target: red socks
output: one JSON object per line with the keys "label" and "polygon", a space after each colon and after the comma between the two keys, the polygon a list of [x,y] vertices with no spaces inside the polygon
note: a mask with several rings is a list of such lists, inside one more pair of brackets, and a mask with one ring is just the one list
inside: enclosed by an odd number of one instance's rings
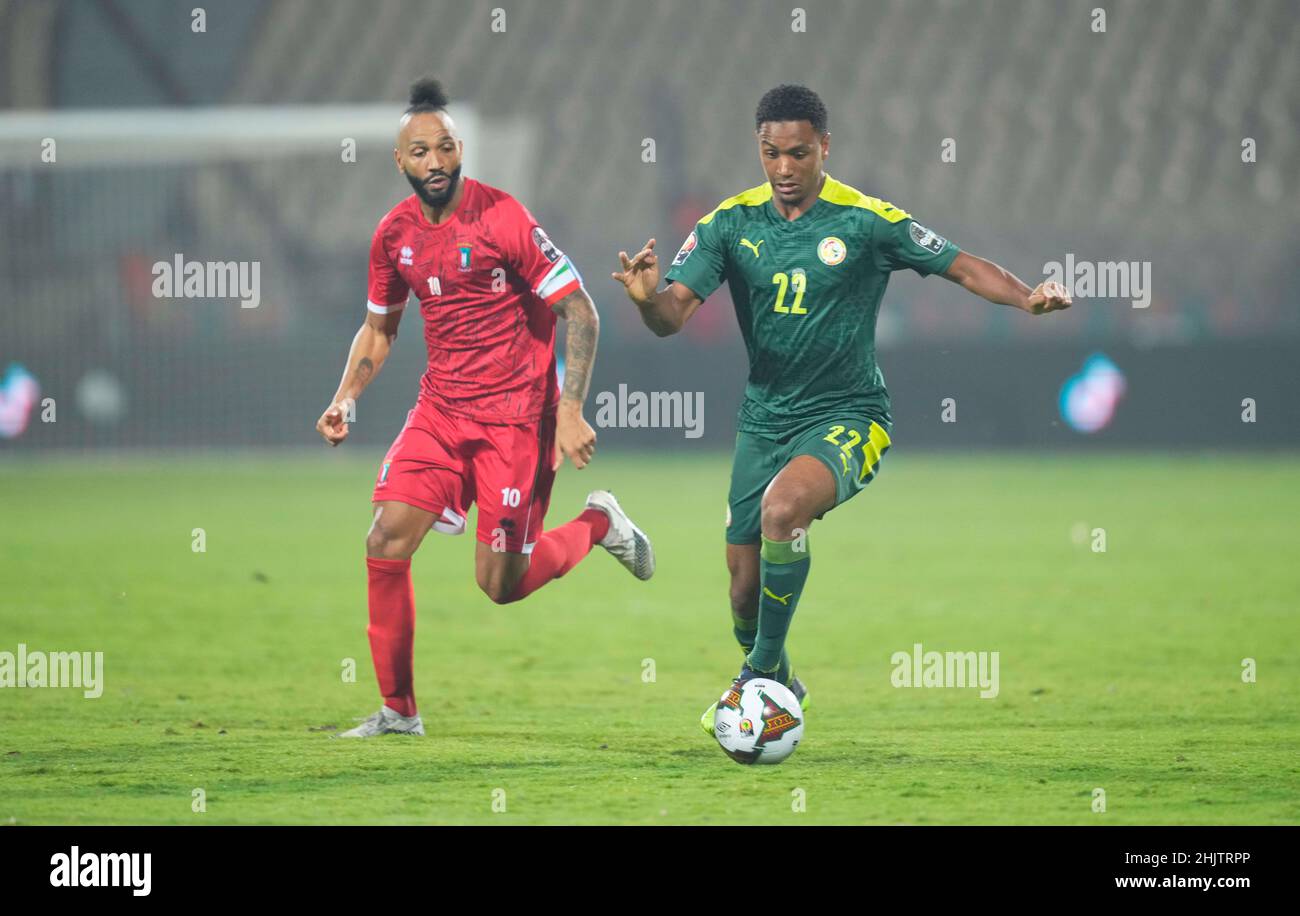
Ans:
{"label": "red socks", "polygon": [[[413,647],[415,628],[415,611],[409,559],[395,560],[368,557],[369,626],[367,630],[378,683],[385,705],[404,716],[414,716],[417,710],[413,689]],[[529,568],[509,600],[515,601],[527,596],[550,580],[561,577],[579,563],[608,532],[609,520],[603,511],[588,508],[574,520],[542,534],[531,555]]]}
{"label": "red socks", "polygon": [[413,689],[413,645],[415,629],[415,611],[409,559],[399,560],[367,558],[369,607],[369,625],[367,630],[376,674],[385,705],[404,716],[416,715],[416,707]]}
{"label": "red socks", "polygon": [[597,509],[586,509],[576,519],[542,534],[536,543],[531,555],[529,568],[510,597],[510,601],[520,600],[553,579],[561,577],[577,565],[608,532],[609,520],[605,513]]}

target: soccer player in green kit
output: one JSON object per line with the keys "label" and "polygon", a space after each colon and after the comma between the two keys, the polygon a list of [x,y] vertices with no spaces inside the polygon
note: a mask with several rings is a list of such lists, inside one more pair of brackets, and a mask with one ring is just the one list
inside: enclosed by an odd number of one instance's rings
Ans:
{"label": "soccer player in green kit", "polygon": [[[700,220],[672,262],[662,291],[653,238],[634,257],[620,251],[622,270],[611,275],[623,284],[645,323],[659,337],[676,333],[723,280],[728,282],[751,367],[740,411],[728,502],[726,545],[734,634],[747,657],[724,702],[752,676],[770,676],[788,685],[805,706],[808,692],[792,671],[785,639],[812,563],[807,531],[813,521],[858,494],[875,476],[892,431],[889,397],[875,355],[875,324],[890,272],[908,267],[921,275],[939,274],[987,300],[1038,315],[1070,307],[1071,298],[1065,286],[1049,280],[1032,289],[1005,269],[970,254],[915,221],[906,211],[860,192],[823,172],[830,145],[826,107],[813,90],[786,84],[766,92],[756,110],[756,137],[767,182],[726,200]],[[715,704],[700,721],[712,735]]]}

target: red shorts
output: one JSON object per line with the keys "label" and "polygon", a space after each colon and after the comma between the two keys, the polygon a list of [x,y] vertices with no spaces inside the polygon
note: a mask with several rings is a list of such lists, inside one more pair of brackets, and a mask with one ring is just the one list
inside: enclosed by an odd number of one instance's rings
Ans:
{"label": "red shorts", "polygon": [[499,551],[529,554],[541,532],[554,480],[555,414],[550,414],[533,423],[522,425],[489,424],[450,415],[422,399],[408,414],[407,421],[383,460],[371,502],[394,500],[426,510],[437,516],[432,529],[447,534],[463,534],[469,505],[478,502],[477,539]]}

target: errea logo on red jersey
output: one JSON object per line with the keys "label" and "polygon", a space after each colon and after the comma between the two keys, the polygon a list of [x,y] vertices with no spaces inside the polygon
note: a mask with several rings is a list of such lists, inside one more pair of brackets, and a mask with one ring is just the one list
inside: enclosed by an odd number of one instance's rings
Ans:
{"label": "errea logo on red jersey", "polygon": [[413,266],[413,250],[408,246],[403,246],[400,250],[399,262],[404,265]]}

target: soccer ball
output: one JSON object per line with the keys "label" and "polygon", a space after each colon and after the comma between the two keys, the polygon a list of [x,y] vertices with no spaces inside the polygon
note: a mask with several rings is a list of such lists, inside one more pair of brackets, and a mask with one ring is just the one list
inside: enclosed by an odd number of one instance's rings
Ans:
{"label": "soccer ball", "polygon": [[743,684],[739,690],[729,688],[719,700],[714,717],[714,736],[725,753],[739,764],[778,764],[791,755],[801,740],[804,728],[803,714],[797,699],[789,689],[775,680],[764,678],[753,678]]}

